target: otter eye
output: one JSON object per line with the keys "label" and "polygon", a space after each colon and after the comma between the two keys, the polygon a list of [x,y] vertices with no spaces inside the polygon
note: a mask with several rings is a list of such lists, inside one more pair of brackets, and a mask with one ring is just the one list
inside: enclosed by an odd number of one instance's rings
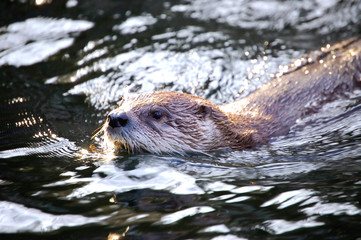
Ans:
{"label": "otter eye", "polygon": [[157,120],[161,119],[163,115],[162,112],[158,111],[154,111],[152,114],[152,118],[156,119]]}

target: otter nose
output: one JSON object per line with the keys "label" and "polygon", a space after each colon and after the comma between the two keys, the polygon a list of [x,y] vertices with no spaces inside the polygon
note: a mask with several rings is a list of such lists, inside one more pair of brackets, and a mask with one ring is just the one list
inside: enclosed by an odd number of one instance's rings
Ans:
{"label": "otter nose", "polygon": [[108,115],[108,119],[109,125],[110,126],[113,128],[120,127],[125,127],[127,124],[129,120],[127,114],[123,112],[124,113],[116,114],[112,113]]}

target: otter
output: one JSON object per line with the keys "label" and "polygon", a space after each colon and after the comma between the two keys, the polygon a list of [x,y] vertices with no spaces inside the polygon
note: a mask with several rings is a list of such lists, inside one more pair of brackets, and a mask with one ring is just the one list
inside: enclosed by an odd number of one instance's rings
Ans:
{"label": "otter", "polygon": [[271,138],[287,134],[296,120],[316,111],[325,103],[333,100],[339,96],[360,86],[361,82],[361,41],[357,39],[349,39],[333,45],[328,45],[320,50],[314,51],[289,66],[289,71],[278,75],[267,83],[244,98],[230,103],[219,106],[203,98],[189,94],[169,91],[159,91],[150,93],[130,94],[124,97],[119,106],[108,114],[107,119],[101,130],[104,134],[104,142],[113,146],[117,150],[123,149],[129,152],[170,153],[203,152],[221,149],[239,150],[256,147],[262,144],[266,144]]}

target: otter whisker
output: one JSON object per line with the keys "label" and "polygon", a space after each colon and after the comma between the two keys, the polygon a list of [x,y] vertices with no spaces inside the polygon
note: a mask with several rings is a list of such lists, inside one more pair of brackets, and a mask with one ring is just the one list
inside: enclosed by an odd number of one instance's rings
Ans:
{"label": "otter whisker", "polygon": [[104,127],[105,123],[102,124],[102,125],[95,130],[93,132],[93,136],[89,139],[93,140],[95,137],[103,132],[104,132]]}

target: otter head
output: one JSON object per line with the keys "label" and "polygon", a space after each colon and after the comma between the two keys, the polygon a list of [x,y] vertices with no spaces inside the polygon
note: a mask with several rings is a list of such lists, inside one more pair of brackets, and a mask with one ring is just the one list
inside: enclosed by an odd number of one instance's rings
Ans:
{"label": "otter head", "polygon": [[142,152],[158,153],[171,152],[183,154],[184,152],[213,150],[222,147],[222,134],[219,129],[219,123],[227,121],[227,117],[219,110],[218,106],[202,98],[188,94],[174,92],[161,91],[145,94],[137,94],[126,96],[122,101],[119,107],[110,112],[103,128],[105,135],[105,142],[113,144],[116,149],[124,149],[130,152]]}

